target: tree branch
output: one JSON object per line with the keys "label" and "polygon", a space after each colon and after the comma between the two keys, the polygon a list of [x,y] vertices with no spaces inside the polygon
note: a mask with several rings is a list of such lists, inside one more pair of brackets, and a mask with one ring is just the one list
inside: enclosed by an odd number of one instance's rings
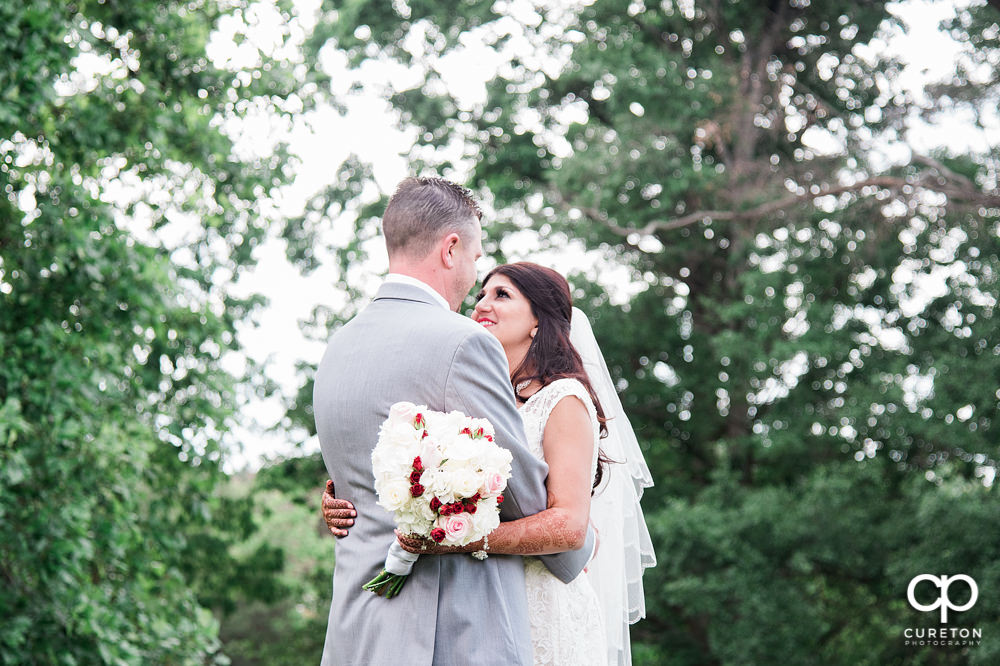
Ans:
{"label": "tree branch", "polygon": [[[725,221],[760,218],[778,211],[827,196],[834,196],[871,187],[896,190],[906,186],[920,187],[925,179],[911,180],[894,177],[875,177],[847,185],[823,188],[819,191],[787,196],[744,210],[699,210],[671,220],[653,221],[640,228],[621,227],[611,221],[603,211],[566,204],[579,210],[593,220],[601,222],[617,235],[627,238],[633,234],[644,236],[660,231],[668,231],[684,227],[705,220]],[[940,186],[932,188],[954,200],[973,201],[994,206],[1000,205],[1000,193],[985,193],[969,188],[951,188]],[[968,183],[969,181],[941,166],[939,170],[943,169],[956,178]]]}
{"label": "tree branch", "polygon": [[[966,176],[959,174],[939,162],[928,156],[921,155],[913,152],[913,160],[915,163],[922,164],[938,171],[941,175],[954,181],[957,181],[967,186],[976,187],[976,184]],[[994,0],[999,4],[1000,0]]]}

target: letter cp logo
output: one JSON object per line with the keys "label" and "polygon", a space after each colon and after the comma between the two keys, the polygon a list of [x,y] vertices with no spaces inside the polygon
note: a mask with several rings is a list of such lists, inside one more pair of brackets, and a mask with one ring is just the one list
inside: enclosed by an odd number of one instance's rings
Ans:
{"label": "letter cp logo", "polygon": [[[941,623],[947,623],[948,609],[961,612],[968,610],[975,604],[978,598],[978,588],[976,582],[970,577],[963,574],[952,576],[943,575],[939,577],[928,574],[923,574],[913,577],[908,585],[907,594],[908,601],[914,609],[924,612],[932,611],[940,607]],[[933,603],[929,605],[921,605],[915,600],[914,592],[918,584],[925,580],[931,582],[941,590],[939,598]],[[970,597],[967,603],[961,606],[956,606],[951,603],[949,596],[949,586],[957,580],[963,580],[970,588]]]}

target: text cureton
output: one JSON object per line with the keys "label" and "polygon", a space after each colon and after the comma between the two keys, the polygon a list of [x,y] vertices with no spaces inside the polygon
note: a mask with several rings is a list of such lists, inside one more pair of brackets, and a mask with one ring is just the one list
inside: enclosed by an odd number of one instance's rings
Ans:
{"label": "text cureton", "polygon": [[978,628],[960,628],[956,627],[924,628],[913,628],[912,627],[904,629],[904,636],[907,638],[927,638],[932,639],[955,638],[981,638],[982,634],[982,630]]}

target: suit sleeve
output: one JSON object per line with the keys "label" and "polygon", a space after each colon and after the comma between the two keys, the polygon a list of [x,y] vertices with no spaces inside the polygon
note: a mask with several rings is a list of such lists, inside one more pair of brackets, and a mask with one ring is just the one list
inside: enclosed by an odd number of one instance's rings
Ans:
{"label": "suit sleeve", "polygon": [[[453,358],[446,385],[446,410],[457,409],[470,416],[488,419],[494,427],[497,443],[512,452],[512,475],[504,494],[505,500],[501,508],[501,519],[513,520],[540,512],[547,508],[547,493],[545,483],[548,472],[547,465],[538,459],[528,450],[521,418],[516,409],[514,396],[510,381],[506,357],[498,340],[484,331],[482,335],[471,335],[460,344]],[[542,561],[552,574],[564,582],[570,581],[580,573],[591,557],[594,537],[592,530],[588,530],[586,544],[579,550],[541,556]]]}

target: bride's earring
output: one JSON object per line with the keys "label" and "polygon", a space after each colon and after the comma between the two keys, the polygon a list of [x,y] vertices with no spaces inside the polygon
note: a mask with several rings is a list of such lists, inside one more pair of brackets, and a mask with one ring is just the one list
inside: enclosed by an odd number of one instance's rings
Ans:
{"label": "bride's earring", "polygon": [[520,397],[521,392],[530,385],[531,381],[532,380],[528,379],[518,383],[515,387],[515,393]]}

